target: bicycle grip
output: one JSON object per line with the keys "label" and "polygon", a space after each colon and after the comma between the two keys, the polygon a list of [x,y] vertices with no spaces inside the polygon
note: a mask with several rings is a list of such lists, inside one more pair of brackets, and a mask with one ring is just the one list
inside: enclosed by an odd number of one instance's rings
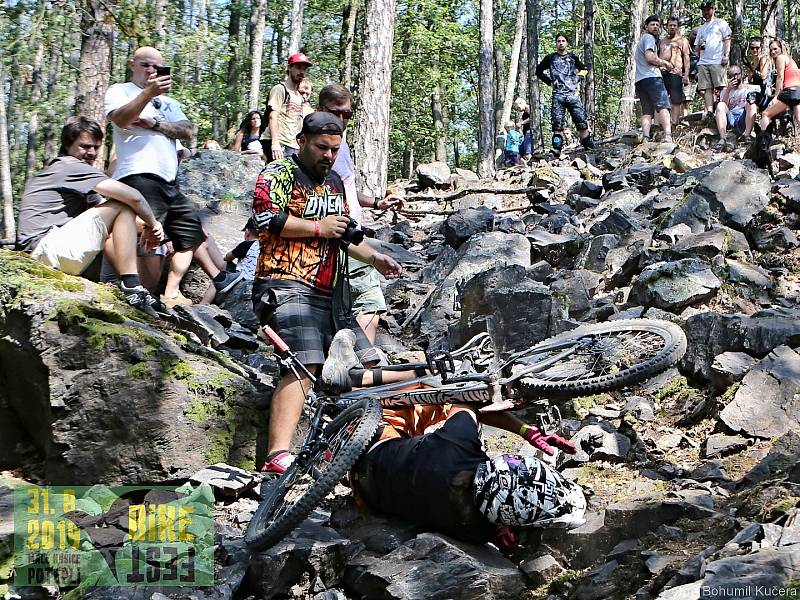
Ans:
{"label": "bicycle grip", "polygon": [[290,350],[288,346],[272,328],[268,325],[264,325],[262,329],[267,338],[270,340],[277,350],[283,353],[287,352]]}

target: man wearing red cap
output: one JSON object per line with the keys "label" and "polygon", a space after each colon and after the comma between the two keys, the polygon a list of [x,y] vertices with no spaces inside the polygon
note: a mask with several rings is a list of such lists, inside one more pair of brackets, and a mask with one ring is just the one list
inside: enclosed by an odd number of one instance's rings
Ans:
{"label": "man wearing red cap", "polygon": [[296,53],[289,56],[287,63],[287,75],[284,81],[274,86],[271,90],[268,98],[266,111],[268,123],[268,133],[271,140],[271,156],[266,157],[270,160],[276,160],[297,154],[299,148],[296,137],[302,129],[303,115],[303,98],[298,91],[298,87],[305,77],[306,71],[312,64],[304,53]]}

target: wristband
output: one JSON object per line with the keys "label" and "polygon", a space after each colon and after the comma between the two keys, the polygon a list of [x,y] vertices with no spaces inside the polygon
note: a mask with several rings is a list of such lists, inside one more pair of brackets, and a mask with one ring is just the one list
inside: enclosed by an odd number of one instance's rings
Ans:
{"label": "wristband", "polygon": [[374,199],[372,208],[374,209],[378,209],[378,205],[380,200],[380,198],[376,196]]}
{"label": "wristband", "polygon": [[320,238],[321,234],[321,228],[320,223],[317,219],[317,221],[314,221],[314,237]]}

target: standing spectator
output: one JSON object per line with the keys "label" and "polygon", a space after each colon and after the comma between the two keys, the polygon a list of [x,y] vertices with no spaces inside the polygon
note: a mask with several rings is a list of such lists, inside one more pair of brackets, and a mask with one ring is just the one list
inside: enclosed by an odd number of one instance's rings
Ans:
{"label": "standing spectator", "polygon": [[551,110],[551,120],[553,133],[552,144],[554,154],[558,156],[564,144],[564,128],[566,112],[568,110],[579,135],[580,141],[586,150],[593,148],[594,144],[589,131],[586,114],[579,95],[580,89],[580,76],[586,75],[586,68],[578,57],[573,53],[567,51],[568,40],[563,33],[558,33],[555,38],[557,51],[548,55],[539,63],[536,69],[536,76],[546,84],[552,86],[553,90]]}
{"label": "standing spectator", "polygon": [[659,57],[657,53],[658,49],[658,37],[660,29],[660,20],[658,16],[652,15],[645,20],[645,31],[636,47],[635,54],[635,65],[636,69],[635,84],[635,89],[641,103],[641,126],[644,138],[649,140],[654,114],[657,122],[664,129],[664,141],[672,142],[670,113],[671,103],[666,90],[660,68],[670,73],[674,72],[673,64]]}
{"label": "standing spectator", "polygon": [[680,19],[675,16],[671,16],[668,21],[668,36],[661,40],[659,56],[673,65],[673,72],[664,72],[663,76],[665,87],[671,100],[671,125],[676,125],[683,116],[686,99],[684,92],[684,86],[689,86],[690,49],[688,40],[680,32]]}
{"label": "standing spectator", "polygon": [[770,56],[774,59],[775,81],[774,97],[761,116],[760,123],[761,130],[765,130],[772,120],[788,108],[792,108],[795,130],[800,126],[798,122],[798,111],[800,111],[800,71],[789,51],[788,46],[784,40],[775,39],[770,44]]}
{"label": "standing spectator", "polygon": [[[387,306],[380,284],[380,277],[374,267],[355,259],[350,259],[350,283],[353,305],[353,314],[370,342],[374,344],[376,339],[379,315],[386,312]],[[342,179],[350,215],[360,225],[363,219],[363,208],[371,208],[377,210],[402,209],[403,202],[401,198],[393,194],[389,194],[385,197],[371,197],[357,191],[354,166],[345,131],[332,169]],[[319,93],[318,110],[330,113],[342,119],[345,129],[353,113],[351,92],[346,88],[338,84],[331,84],[324,87]]]}
{"label": "standing spectator", "polygon": [[725,20],[713,17],[716,9],[712,0],[704,0],[700,6],[704,23],[699,29],[695,43],[695,53],[700,56],[698,64],[698,91],[703,91],[707,123],[713,119],[713,112],[715,94],[721,91],[726,84],[725,73],[729,60],[731,41],[731,29]]}
{"label": "standing spectator", "polygon": [[521,132],[516,129],[513,121],[507,121],[504,127],[506,132],[506,138],[504,147],[503,166],[514,166],[520,164],[520,148],[523,142],[523,136]]}
{"label": "standing spectator", "polygon": [[298,93],[303,97],[303,105],[302,112],[304,117],[311,113],[314,110],[310,102],[313,86],[312,82],[308,79],[304,79],[298,86]]}
{"label": "standing spectator", "polygon": [[297,154],[299,148],[297,140],[297,136],[302,128],[304,99],[297,89],[305,77],[307,69],[313,65],[304,53],[296,53],[289,57],[287,63],[287,75],[284,81],[272,87],[268,98],[266,112],[268,136],[271,141],[271,156],[266,157],[268,161],[275,160]]}
{"label": "standing spectator", "polygon": [[114,140],[117,150],[117,165],[112,177],[138,190],[145,197],[157,219],[162,222],[175,251],[172,260],[172,270],[178,277],[169,278],[162,301],[169,307],[189,301],[180,294],[178,285],[194,258],[214,283],[220,293],[228,291],[241,279],[241,274],[227,273],[217,268],[203,243],[206,238],[197,212],[192,202],[182,194],[175,179],[178,168],[177,139],[189,140],[194,130],[177,101],[165,95],[171,88],[171,75],[157,76],[156,67],[163,64],[163,55],[153,47],[143,47],[137,50],[129,62],[131,81],[110,86],[105,97],[105,113],[114,125]]}
{"label": "standing spectator", "polygon": [[31,252],[34,258],[47,265],[73,275],[79,275],[104,248],[111,250],[113,268],[119,276],[118,285],[131,305],[154,316],[166,308],[141,285],[136,262],[137,234],[135,220],[137,215],[145,224],[144,244],[151,247],[163,241],[165,232],[141,193],[129,186],[111,179],[93,167],[103,140],[103,130],[97,122],[87,117],[77,116],[69,118],[62,130],[59,156],[31,178],[26,187],[21,200],[16,245],[16,249]]}
{"label": "standing spectator", "polygon": [[250,110],[242,121],[234,139],[233,145],[232,149],[237,152],[262,154],[262,147],[260,141],[264,128],[262,116],[260,112],[256,110]]}
{"label": "standing spectator", "polygon": [[757,110],[756,105],[748,102],[747,97],[749,93],[758,91],[757,86],[742,84],[742,68],[734,64],[728,70],[728,84],[721,92],[719,101],[715,110],[715,116],[720,138],[715,147],[718,150],[725,150],[727,146],[726,135],[728,126],[732,127],[749,138],[753,129]]}
{"label": "standing spectator", "polygon": [[520,152],[523,160],[527,161],[531,158],[533,143],[530,122],[530,107],[523,98],[519,97],[514,100],[514,107],[521,113],[520,118],[517,124],[521,129],[523,136],[523,143]]}

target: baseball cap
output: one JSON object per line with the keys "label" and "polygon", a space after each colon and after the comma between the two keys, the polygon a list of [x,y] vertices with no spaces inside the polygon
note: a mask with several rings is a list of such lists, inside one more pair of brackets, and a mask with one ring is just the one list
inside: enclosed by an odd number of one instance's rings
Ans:
{"label": "baseball cap", "polygon": [[256,230],[258,229],[253,218],[252,217],[247,220],[247,221],[245,225],[242,230],[243,231],[247,230],[248,229]]}
{"label": "baseball cap", "polygon": [[313,66],[313,64],[304,53],[296,53],[289,56],[288,61],[287,60],[288,65],[299,64],[306,64],[309,66]]}
{"label": "baseball cap", "polygon": [[714,8],[714,2],[710,0],[706,0],[700,4],[700,9]]}
{"label": "baseball cap", "polygon": [[320,111],[316,111],[311,113],[304,118],[302,128],[297,137],[306,134],[323,134],[342,135],[344,130],[344,125],[342,120],[331,113]]}

